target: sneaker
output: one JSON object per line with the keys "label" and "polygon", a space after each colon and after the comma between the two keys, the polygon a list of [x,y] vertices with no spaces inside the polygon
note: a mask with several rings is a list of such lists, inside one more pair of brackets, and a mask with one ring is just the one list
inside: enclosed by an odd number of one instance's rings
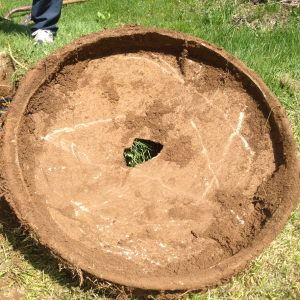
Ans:
{"label": "sneaker", "polygon": [[48,30],[39,29],[32,33],[32,36],[34,36],[34,38],[35,44],[39,43],[40,44],[52,44],[53,42],[53,36],[52,32]]}

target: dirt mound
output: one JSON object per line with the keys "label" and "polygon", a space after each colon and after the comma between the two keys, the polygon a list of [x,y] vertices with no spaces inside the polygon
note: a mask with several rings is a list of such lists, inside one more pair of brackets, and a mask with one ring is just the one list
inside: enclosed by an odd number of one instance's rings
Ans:
{"label": "dirt mound", "polygon": [[[23,102],[14,101],[5,126],[3,154],[6,175],[11,193],[9,200],[23,223],[27,225],[39,242],[71,267],[83,270],[97,277],[134,288],[160,290],[197,290],[215,286],[227,280],[261,252],[278,234],[299,199],[299,170],[295,143],[283,109],[259,77],[226,52],[204,41],[176,32],[145,28],[123,28],[83,37],[47,57],[47,73],[42,60],[29,73],[15,97]],[[137,138],[159,143],[163,147],[157,156],[134,168],[126,166],[123,155]]]}
{"label": "dirt mound", "polygon": [[3,97],[12,97],[14,94],[14,88],[11,82],[11,76],[12,76],[14,72],[13,67],[10,62],[9,58],[4,55],[5,54],[0,52],[0,99]]}

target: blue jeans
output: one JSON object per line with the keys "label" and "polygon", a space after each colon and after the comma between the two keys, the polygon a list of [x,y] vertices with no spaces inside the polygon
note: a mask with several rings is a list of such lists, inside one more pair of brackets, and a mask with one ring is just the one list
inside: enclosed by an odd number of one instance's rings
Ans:
{"label": "blue jeans", "polygon": [[31,13],[31,17],[32,19],[35,23],[31,28],[32,33],[39,29],[48,30],[49,30],[54,34],[57,32],[58,28],[56,25],[60,17],[61,13],[62,4],[62,0],[33,0],[32,8]]}

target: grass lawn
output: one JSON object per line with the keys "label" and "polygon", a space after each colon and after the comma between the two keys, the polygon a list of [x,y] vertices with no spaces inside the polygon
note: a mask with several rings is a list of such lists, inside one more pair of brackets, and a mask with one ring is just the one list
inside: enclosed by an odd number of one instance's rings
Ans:
{"label": "grass lawn", "polygon": [[[100,0],[91,0],[82,3],[63,6],[61,19],[58,24],[59,30],[54,44],[50,46],[34,46],[30,33],[30,24],[26,27],[19,25],[26,12],[13,14],[10,21],[0,20],[0,52],[8,53],[7,41],[9,40],[14,57],[27,68],[60,47],[83,35],[100,31],[105,27],[109,29],[132,23],[180,31],[209,41],[223,48],[234,55],[259,74],[285,108],[299,149],[300,149],[300,6],[293,8],[268,1],[263,4],[254,4],[246,1],[178,0],[147,0],[143,1],[123,0],[116,1]],[[21,229],[14,215],[2,197],[0,201],[0,299],[106,299],[115,298],[116,292],[102,288],[96,289],[88,280],[80,289],[78,278],[66,270],[60,270],[56,261],[33,243],[29,235]],[[253,261],[247,269],[242,272],[229,283],[206,293],[192,296],[188,299],[300,299],[300,204],[292,214],[287,224],[277,238],[261,256]],[[31,4],[31,0],[0,0],[0,17],[4,17],[7,12],[14,8]],[[25,72],[25,68],[18,66],[12,80],[17,81]]]}

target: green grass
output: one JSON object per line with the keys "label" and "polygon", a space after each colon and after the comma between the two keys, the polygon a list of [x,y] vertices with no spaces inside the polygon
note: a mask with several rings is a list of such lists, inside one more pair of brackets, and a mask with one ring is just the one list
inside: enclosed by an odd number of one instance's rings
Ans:
{"label": "green grass", "polygon": [[[14,14],[10,21],[0,21],[0,51],[8,52],[7,42],[9,39],[14,57],[28,67],[55,50],[81,36],[86,34],[117,27],[132,23],[180,31],[209,41],[224,49],[241,60],[249,67],[259,74],[286,110],[299,150],[300,141],[300,7],[293,9],[283,7],[278,4],[253,6],[245,1],[152,0],[145,1],[121,0],[117,2],[90,0],[88,2],[63,6],[62,16],[58,24],[60,28],[54,44],[50,46],[33,46],[29,28],[19,25],[25,13]],[[14,215],[9,211],[0,221],[2,225],[0,229],[0,299],[5,296],[14,299],[20,297],[24,299],[106,299],[114,296],[103,294],[106,289],[94,290],[88,281],[83,287],[78,288],[79,279],[66,270],[59,271],[56,261],[33,243],[29,236],[16,226]],[[262,255],[251,263],[249,267],[234,278],[232,282],[204,294],[189,297],[194,300],[199,299],[300,299],[300,206],[298,205],[287,224],[278,237]],[[2,17],[12,8],[32,4],[27,0],[1,0],[0,13]],[[17,65],[14,80],[20,78],[26,71]]]}
{"label": "green grass", "polygon": [[141,164],[151,159],[152,157],[151,152],[152,154],[152,150],[151,146],[146,143],[140,142],[142,141],[135,140],[130,148],[125,150],[124,153],[124,160],[127,166],[134,167],[138,164]]}
{"label": "green grass", "polygon": [[124,160],[127,166],[131,167],[135,167],[136,165],[141,164],[151,159],[158,155],[162,148],[162,145],[155,143],[151,141],[139,139],[135,139],[132,145],[129,149],[125,149],[124,152]]}

